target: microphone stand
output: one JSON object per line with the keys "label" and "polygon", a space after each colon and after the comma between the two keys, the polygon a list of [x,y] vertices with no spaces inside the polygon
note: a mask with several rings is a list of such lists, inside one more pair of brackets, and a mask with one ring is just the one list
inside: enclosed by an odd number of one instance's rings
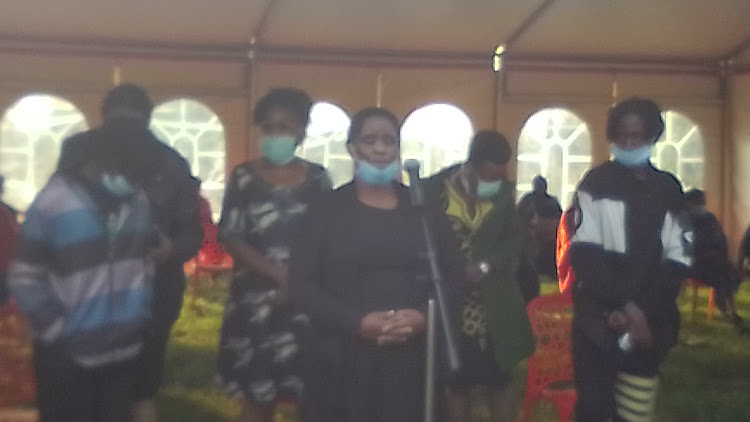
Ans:
{"label": "microphone stand", "polygon": [[435,306],[439,317],[439,322],[442,327],[443,337],[445,344],[448,367],[451,373],[457,373],[460,368],[460,360],[453,330],[453,323],[450,310],[447,304],[447,299],[445,295],[444,282],[439,266],[437,253],[432,232],[424,211],[424,198],[418,177],[412,177],[410,173],[411,188],[410,186],[412,202],[419,216],[424,243],[424,256],[427,261],[429,269],[428,276],[432,283],[434,299],[430,299],[428,304],[427,357],[427,367],[425,385],[425,422],[434,422],[435,382],[435,360],[436,352],[434,331],[436,326],[435,315]]}

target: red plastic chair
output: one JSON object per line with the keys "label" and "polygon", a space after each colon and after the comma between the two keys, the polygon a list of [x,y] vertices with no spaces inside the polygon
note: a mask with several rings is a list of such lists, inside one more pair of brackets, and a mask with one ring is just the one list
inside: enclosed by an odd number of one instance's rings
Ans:
{"label": "red plastic chair", "polygon": [[203,278],[207,278],[211,281],[212,285],[216,285],[216,278],[221,275],[231,273],[233,266],[233,260],[223,249],[217,241],[211,244],[205,244],[197,256],[185,264],[185,271],[189,278],[188,288],[189,306],[191,309],[195,309],[197,296],[198,285]]}
{"label": "red plastic chair", "polygon": [[713,320],[715,305],[715,290],[710,286],[694,278],[690,278],[685,281],[683,287],[687,288],[688,287],[692,288],[691,320],[693,322],[695,321],[697,308],[698,296],[698,288],[707,288],[711,289],[709,297],[708,308],[707,316],[709,320]]}
{"label": "red plastic chair", "polygon": [[10,406],[34,401],[36,391],[34,373],[32,361],[32,349],[27,321],[21,313],[14,301],[10,301],[0,308],[0,409]]}
{"label": "red plastic chair", "polygon": [[577,400],[577,395],[573,385],[573,369],[570,336],[572,321],[572,297],[567,294],[541,295],[530,302],[527,309],[533,331],[537,341],[535,353],[528,359],[528,368],[526,389],[522,412],[521,421],[526,422],[530,420],[535,403],[543,399],[552,402],[557,408],[560,422],[566,422],[570,420]]}
{"label": "red plastic chair", "polygon": [[204,235],[202,246],[197,256],[192,259],[185,264],[184,270],[189,279],[188,287],[189,305],[190,309],[195,309],[198,288],[197,284],[201,282],[202,278],[206,277],[211,281],[212,285],[216,285],[216,278],[221,275],[231,272],[233,265],[232,258],[226,253],[217,239],[218,229],[216,225],[212,222],[210,205],[205,198],[200,197],[200,210],[201,224],[203,229]]}

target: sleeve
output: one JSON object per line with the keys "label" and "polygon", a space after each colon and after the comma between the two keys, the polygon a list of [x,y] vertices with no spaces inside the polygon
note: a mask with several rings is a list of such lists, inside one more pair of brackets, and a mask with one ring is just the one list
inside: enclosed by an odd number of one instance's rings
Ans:
{"label": "sleeve", "polygon": [[[474,243],[475,254],[474,259],[487,261],[495,271],[503,272],[503,278],[510,276],[516,276],[522,253],[522,245],[524,244],[523,233],[519,216],[511,196],[498,205],[503,208],[502,217],[498,223],[502,225],[500,229],[482,230],[476,235]],[[483,235],[491,237],[484,240],[479,239]]]}
{"label": "sleeve", "polygon": [[439,261],[442,274],[444,291],[448,307],[450,308],[454,316],[454,321],[458,320],[461,302],[464,294],[466,259],[460,248],[455,232],[451,229],[449,220],[445,214],[440,212],[433,217],[434,232],[438,246]]}
{"label": "sleeve", "polygon": [[682,283],[687,276],[691,265],[692,232],[682,218],[672,212],[668,212],[665,216],[661,234],[663,252],[658,272],[655,276],[651,289],[644,289],[636,296],[635,301],[644,312],[648,315],[660,312],[666,303],[674,302],[678,294]]}
{"label": "sleeve", "polygon": [[21,230],[14,257],[10,265],[8,276],[9,287],[12,295],[16,300],[21,310],[28,318],[33,331],[36,337],[45,342],[51,342],[58,338],[62,331],[64,324],[65,310],[63,305],[58,298],[50,281],[48,264],[51,258],[51,236],[50,219],[33,203],[26,214],[26,218]]}
{"label": "sleeve", "polygon": [[177,204],[171,233],[168,234],[173,244],[174,250],[174,259],[181,263],[187,262],[198,253],[202,245],[203,233],[200,216],[200,197],[199,190],[200,182],[192,176],[186,162],[180,158],[180,165],[178,170],[181,180],[177,187],[178,191],[176,199]]}
{"label": "sleeve", "polygon": [[565,211],[560,221],[557,234],[556,261],[558,269],[558,277],[559,289],[561,293],[570,293],[575,276],[571,266],[569,248],[570,250],[570,242],[569,229],[573,227],[571,220],[572,212]]}
{"label": "sleeve", "polygon": [[220,242],[225,243],[231,241],[242,241],[245,235],[248,231],[246,213],[246,207],[242,199],[241,193],[244,189],[252,180],[252,176],[248,170],[243,166],[238,166],[233,170],[228,183],[223,202],[221,217],[218,226],[218,233],[217,237]]}
{"label": "sleeve", "polygon": [[292,247],[291,258],[289,268],[289,285],[290,299],[295,306],[310,317],[313,325],[323,331],[338,333],[354,336],[358,333],[361,321],[365,313],[345,304],[331,292],[325,288],[323,283],[326,272],[325,264],[328,260],[326,242],[328,228],[326,222],[327,216],[326,208],[323,202],[327,199],[327,195],[321,201],[312,205],[302,222],[299,234]]}
{"label": "sleeve", "polygon": [[[569,251],[571,267],[575,274],[574,289],[579,293],[591,298],[596,302],[615,308],[622,306],[631,294],[628,283],[623,283],[620,277],[606,264],[608,254],[615,253],[611,250],[624,252],[625,248],[624,232],[620,234],[604,233],[605,226],[611,231],[624,230],[624,228],[611,227],[611,222],[605,220],[601,207],[596,204],[592,196],[584,190],[579,189],[575,196],[570,211],[573,214],[569,217],[572,227],[568,227],[571,238]],[[606,251],[604,243],[605,236],[611,243]]]}

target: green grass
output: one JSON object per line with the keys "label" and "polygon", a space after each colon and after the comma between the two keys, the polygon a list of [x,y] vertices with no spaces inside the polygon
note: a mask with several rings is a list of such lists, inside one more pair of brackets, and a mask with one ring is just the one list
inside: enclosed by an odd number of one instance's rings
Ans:
{"label": "green grass", "polygon": [[[727,324],[721,321],[717,313],[713,322],[706,319],[708,289],[701,289],[695,321],[690,317],[691,291],[685,291],[678,301],[684,317],[679,344],[671,353],[664,365],[656,420],[660,422],[711,422],[750,421],[750,336],[741,337]],[[186,305],[174,330],[168,354],[164,388],[159,397],[159,407],[162,420],[186,422],[214,422],[231,421],[239,412],[238,402],[219,393],[212,386],[215,373],[215,362],[218,337],[226,291],[226,280],[214,286],[205,283],[199,289],[198,299],[194,308]],[[750,322],[750,283],[745,283],[737,299],[740,314]],[[534,416],[536,422],[557,421],[553,406],[543,403],[538,406]],[[518,367],[517,377],[518,402],[522,401],[525,378],[524,367]],[[487,410],[480,405],[475,410],[477,422],[487,421]],[[554,292],[555,285],[543,285],[543,293]]]}

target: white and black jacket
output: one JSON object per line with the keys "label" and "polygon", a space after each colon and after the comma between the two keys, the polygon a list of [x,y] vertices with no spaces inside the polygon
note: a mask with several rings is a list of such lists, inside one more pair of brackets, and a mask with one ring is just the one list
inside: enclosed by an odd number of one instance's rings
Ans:
{"label": "white and black jacket", "polygon": [[571,264],[576,276],[573,292],[577,326],[584,327],[590,339],[608,348],[615,340],[615,334],[606,329],[606,316],[629,301],[634,301],[646,314],[655,339],[655,348],[665,351],[675,343],[679,324],[679,315],[675,301],[681,284],[688,272],[691,262],[690,255],[691,235],[681,216],[683,197],[681,186],[673,175],[656,169],[650,165],[635,169],[613,162],[608,162],[590,171],[579,185],[568,221],[571,232]]}

